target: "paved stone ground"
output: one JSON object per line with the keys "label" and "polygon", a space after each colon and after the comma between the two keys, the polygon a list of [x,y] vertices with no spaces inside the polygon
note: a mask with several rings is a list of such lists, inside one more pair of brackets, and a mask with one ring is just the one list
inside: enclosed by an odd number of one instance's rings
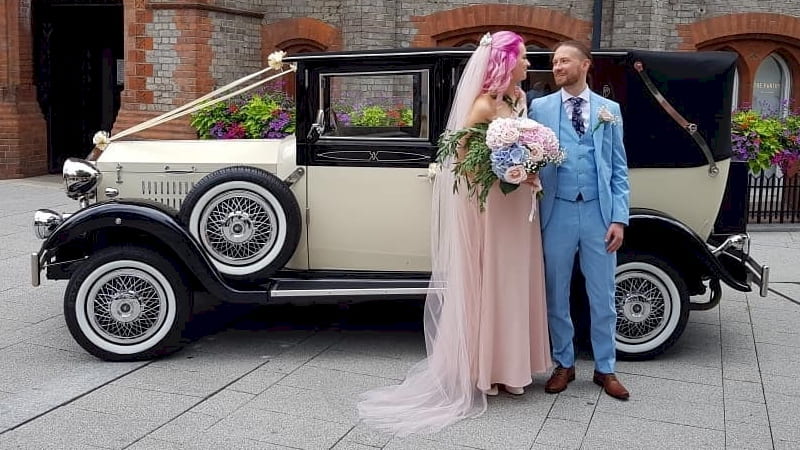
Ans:
{"label": "paved stone ground", "polygon": [[674,348],[654,361],[618,363],[618,372],[634,396],[625,404],[608,398],[591,381],[591,360],[578,361],[578,379],[561,395],[542,393],[543,377],[522,397],[503,395],[490,399],[488,412],[477,419],[462,422],[439,434],[422,438],[399,439],[371,431],[359,423],[354,408],[359,393],[373,387],[397,383],[423,354],[418,304],[371,304],[342,308],[335,306],[226,307],[207,299],[201,302],[190,332],[197,338],[183,351],[155,362],[105,363],[84,352],[69,335],[60,309],[65,282],[44,281],[41,287],[30,288],[28,255],[40,245],[29,229],[33,211],[41,206],[70,212],[76,206],[64,196],[56,177],[0,181],[0,448],[119,448],[142,449],[189,448],[243,448],[428,449],[495,448],[502,449],[597,448],[799,448],[800,377],[800,232],[754,233],[753,255],[771,265],[774,292],[765,298],[727,290],[720,306],[708,312],[692,312],[687,330]]}

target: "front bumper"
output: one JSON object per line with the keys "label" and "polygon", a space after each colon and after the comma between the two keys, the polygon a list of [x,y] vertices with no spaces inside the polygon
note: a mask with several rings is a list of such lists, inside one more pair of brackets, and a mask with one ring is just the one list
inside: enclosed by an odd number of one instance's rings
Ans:
{"label": "front bumper", "polygon": [[762,297],[766,297],[768,293],[769,277],[769,266],[765,265],[759,265],[749,254],[744,262],[748,275],[748,283],[752,283],[759,287],[759,295]]}
{"label": "front bumper", "polygon": [[763,297],[767,296],[769,285],[769,266],[760,264],[749,254],[750,248],[750,238],[748,234],[736,234],[727,237],[722,243],[715,247],[710,248],[712,254],[717,257],[730,272],[740,274],[741,281],[749,285],[754,285],[758,287],[759,295]]}

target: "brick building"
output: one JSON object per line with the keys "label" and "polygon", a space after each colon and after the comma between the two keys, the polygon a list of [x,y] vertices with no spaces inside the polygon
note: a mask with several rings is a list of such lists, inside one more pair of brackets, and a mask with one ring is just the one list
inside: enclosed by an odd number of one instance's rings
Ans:
{"label": "brick building", "polygon": [[[373,48],[450,46],[473,42],[484,32],[509,28],[525,36],[526,44],[547,47],[562,39],[592,40],[595,22],[599,24],[601,47],[644,48],[663,50],[733,50],[739,54],[737,101],[741,104],[774,105],[800,96],[800,2],[793,0],[594,0],[590,1],[520,0],[500,3],[432,0],[27,0],[1,0],[0,15],[0,178],[24,177],[59,170],[61,161],[68,156],[87,154],[93,132],[100,129],[121,130],[188,101],[263,66],[267,55],[276,48],[294,52]],[[195,135],[186,120],[176,120],[139,135],[151,138],[190,138]],[[592,12],[599,5],[599,17]]]}

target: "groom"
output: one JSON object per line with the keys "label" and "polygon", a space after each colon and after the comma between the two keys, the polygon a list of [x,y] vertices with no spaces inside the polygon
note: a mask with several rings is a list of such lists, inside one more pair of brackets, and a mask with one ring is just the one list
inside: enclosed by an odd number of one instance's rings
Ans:
{"label": "groom", "polygon": [[621,246],[629,212],[629,185],[619,105],[592,92],[587,85],[587,74],[592,61],[590,51],[582,42],[567,41],[558,44],[554,50],[552,72],[559,91],[531,102],[529,117],[555,130],[568,156],[560,167],[547,166],[539,173],[544,192],[540,208],[545,264],[548,316],[553,357],[557,365],[545,386],[546,393],[557,393],[566,389],[569,382],[575,379],[573,342],[574,330],[570,315],[570,284],[575,255],[578,253],[589,299],[591,323],[591,338],[595,361],[594,382],[602,387],[609,396],[624,400],[630,395],[614,374],[616,313],[614,300],[615,284],[616,250]]}

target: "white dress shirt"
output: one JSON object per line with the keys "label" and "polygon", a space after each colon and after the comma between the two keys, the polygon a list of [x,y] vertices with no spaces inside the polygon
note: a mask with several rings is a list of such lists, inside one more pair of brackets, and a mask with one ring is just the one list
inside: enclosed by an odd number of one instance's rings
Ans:
{"label": "white dress shirt", "polygon": [[[581,105],[581,116],[584,126],[584,130],[589,130],[590,102],[590,90],[588,86],[577,96],[584,100]],[[574,97],[562,88],[561,91],[562,104],[567,114],[567,118],[571,121],[572,117],[573,106],[568,100]]]}

